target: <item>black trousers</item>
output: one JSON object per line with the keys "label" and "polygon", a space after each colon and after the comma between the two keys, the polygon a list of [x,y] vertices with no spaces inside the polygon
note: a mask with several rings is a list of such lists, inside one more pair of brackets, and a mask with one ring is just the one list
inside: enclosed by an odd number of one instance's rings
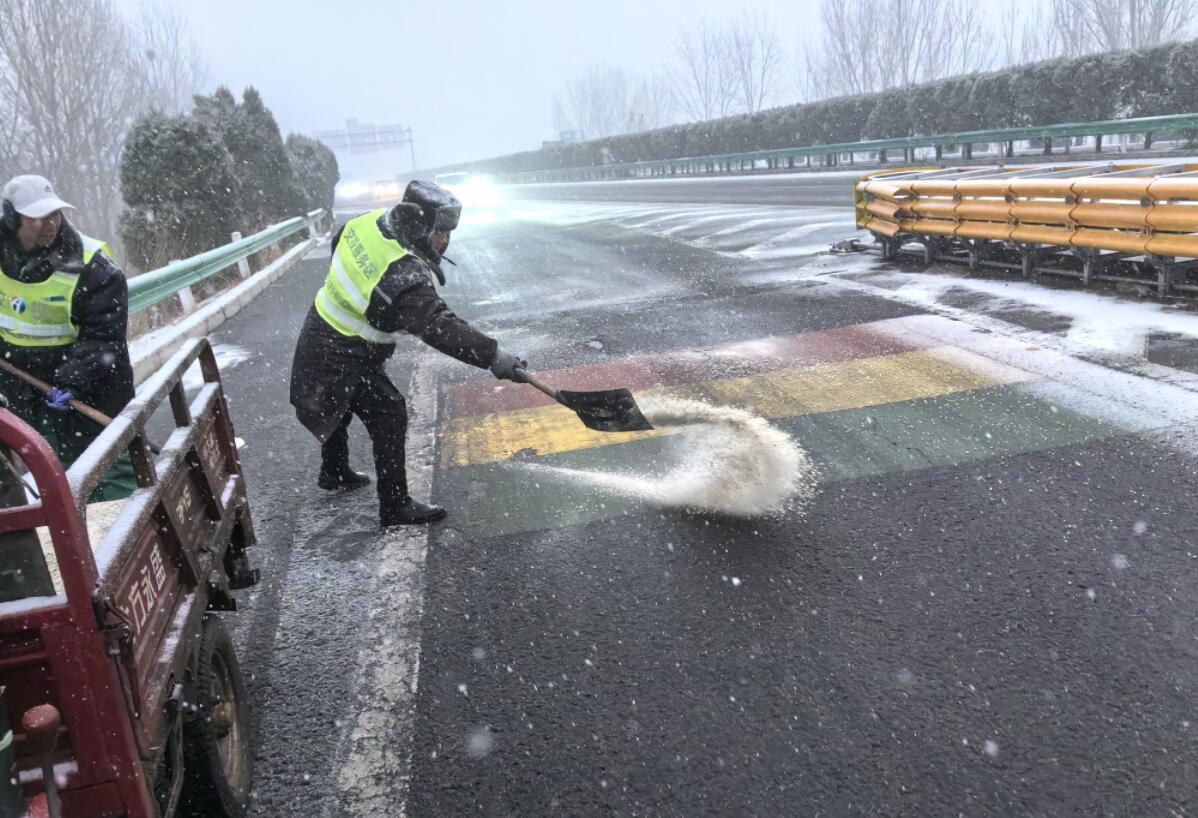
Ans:
{"label": "black trousers", "polygon": [[348,409],[339,424],[322,446],[322,472],[335,475],[348,469],[348,427],[354,414],[360,419],[371,438],[377,478],[377,487],[380,509],[402,503],[408,496],[405,462],[405,440],[407,424],[406,401],[380,366],[367,368],[353,389]]}

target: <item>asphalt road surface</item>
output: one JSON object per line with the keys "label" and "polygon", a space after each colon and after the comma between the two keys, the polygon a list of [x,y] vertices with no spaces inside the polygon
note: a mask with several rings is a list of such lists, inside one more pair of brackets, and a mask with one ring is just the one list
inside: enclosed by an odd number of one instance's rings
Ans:
{"label": "asphalt road surface", "polygon": [[[637,475],[666,487],[690,444],[680,435],[591,435],[527,387],[502,383],[409,340],[390,367],[413,407],[410,447],[415,490],[450,508],[449,520],[431,530],[379,534],[371,491],[331,496],[316,489],[317,446],[296,423],[286,398],[294,336],[327,268],[327,249],[315,253],[216,334],[251,489],[264,583],[246,598],[236,629],[256,716],[254,816],[940,816],[1186,816],[1198,809],[1197,610],[1198,377],[1124,349],[1087,347],[1090,313],[1020,305],[974,281],[884,266],[865,256],[813,255],[854,228],[832,185],[816,192],[668,206],[639,202],[522,202],[468,219],[454,236],[447,301],[557,386],[625,386],[753,408],[801,444],[818,472],[818,492],[808,505],[754,520],[695,512],[588,486],[586,473]],[[364,430],[351,427],[355,464],[369,466]]]}
{"label": "asphalt road surface", "polygon": [[504,194],[511,199],[625,202],[650,202],[796,205],[852,207],[852,180],[865,174],[864,169],[826,173],[790,173],[747,176],[701,177],[678,179],[629,180],[606,182],[534,184],[504,187]]}

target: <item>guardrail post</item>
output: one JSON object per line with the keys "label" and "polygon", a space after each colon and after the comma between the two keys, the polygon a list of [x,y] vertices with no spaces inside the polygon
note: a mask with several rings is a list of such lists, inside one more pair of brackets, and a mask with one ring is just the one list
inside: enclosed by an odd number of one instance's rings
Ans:
{"label": "guardrail post", "polygon": [[[249,265],[248,258],[242,258],[237,261],[240,279],[247,279],[251,274],[251,269]],[[232,242],[240,241],[243,237],[240,231],[235,231],[231,233]]]}
{"label": "guardrail post", "polygon": [[1092,284],[1095,277],[1101,274],[1104,264],[1100,251],[1096,250],[1089,250],[1084,253],[1082,257],[1082,282],[1083,286],[1088,287]]}
{"label": "guardrail post", "polygon": [[975,272],[979,269],[982,255],[982,242],[978,240],[972,240],[967,242],[968,268],[970,271]]}
{"label": "guardrail post", "polygon": [[196,302],[193,291],[190,286],[183,286],[177,291],[184,314],[188,314],[195,308]]}
{"label": "guardrail post", "polygon": [[1007,140],[1005,148],[1005,154],[1008,158],[1014,156],[1014,140]]}
{"label": "guardrail post", "polygon": [[1152,143],[1152,132],[1145,132],[1144,137],[1144,143],[1143,145],[1145,151],[1151,149]]}
{"label": "guardrail post", "polygon": [[1095,153],[1102,153],[1102,144],[1103,138],[1102,134],[1095,134]]}
{"label": "guardrail post", "polygon": [[1021,263],[1021,271],[1024,278],[1033,278],[1037,276],[1036,267],[1039,254],[1035,246],[1027,244],[1020,245]]}
{"label": "guardrail post", "polygon": [[1172,290],[1172,286],[1178,275],[1187,265],[1177,263],[1175,259],[1153,255],[1148,257],[1150,263],[1157,269],[1157,288],[1158,296],[1163,298],[1168,296]]}

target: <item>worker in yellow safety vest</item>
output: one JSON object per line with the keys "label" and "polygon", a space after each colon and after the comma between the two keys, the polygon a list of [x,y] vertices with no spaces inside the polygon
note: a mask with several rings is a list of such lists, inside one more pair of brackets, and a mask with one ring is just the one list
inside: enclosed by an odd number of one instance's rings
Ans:
{"label": "worker in yellow safety vest", "polygon": [[[117,415],[135,394],[127,341],[128,299],[126,280],[106,243],[84,235],[69,223],[64,213],[75,208],[60,198],[47,178],[24,174],[8,181],[0,197],[0,352],[6,360],[52,386],[47,396],[8,373],[0,370],[0,391],[8,400],[10,409],[35,428],[52,444],[66,468],[72,464],[103,429],[99,424],[69,408],[71,399],[79,400],[110,416]],[[96,501],[118,499],[129,495],[137,486],[127,456],[114,465],[89,499]]]}
{"label": "worker in yellow safety vest", "polygon": [[403,396],[386,375],[385,365],[403,334],[413,334],[437,350],[478,368],[489,368],[497,378],[516,380],[516,369],[526,365],[518,356],[499,350],[497,342],[454,314],[436,291],[435,282],[446,283],[440,265],[452,231],[457,227],[461,210],[460,202],[445,189],[427,182],[413,181],[396,207],[372,211],[350,219],[333,237],[330,268],[301,329],[292,368],[291,401],[301,422],[322,442],[322,463],[317,485],[326,490],[361,488],[370,478],[349,468],[347,429],[354,414],[361,420],[371,438],[377,475],[380,521],[383,526],[429,523],[447,516],[444,508],[417,501],[408,494],[405,465],[406,405]]}

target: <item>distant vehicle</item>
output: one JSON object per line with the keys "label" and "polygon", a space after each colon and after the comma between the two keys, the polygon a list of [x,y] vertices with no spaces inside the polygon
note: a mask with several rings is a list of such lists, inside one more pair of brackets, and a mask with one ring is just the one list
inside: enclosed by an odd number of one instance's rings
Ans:
{"label": "distant vehicle", "polygon": [[488,177],[467,172],[450,172],[435,175],[433,181],[451,192],[465,205],[484,208],[489,208],[497,206],[501,203],[501,197],[499,192]]}
{"label": "distant vehicle", "polygon": [[334,191],[337,202],[348,203],[377,202],[381,203],[398,201],[403,192],[403,185],[397,180],[384,180],[370,184],[354,181],[347,181],[339,184]]}
{"label": "distant vehicle", "polygon": [[471,181],[472,175],[468,172],[452,172],[448,173],[437,174],[434,178],[434,182],[439,185],[448,189],[456,187],[462,187]]}

